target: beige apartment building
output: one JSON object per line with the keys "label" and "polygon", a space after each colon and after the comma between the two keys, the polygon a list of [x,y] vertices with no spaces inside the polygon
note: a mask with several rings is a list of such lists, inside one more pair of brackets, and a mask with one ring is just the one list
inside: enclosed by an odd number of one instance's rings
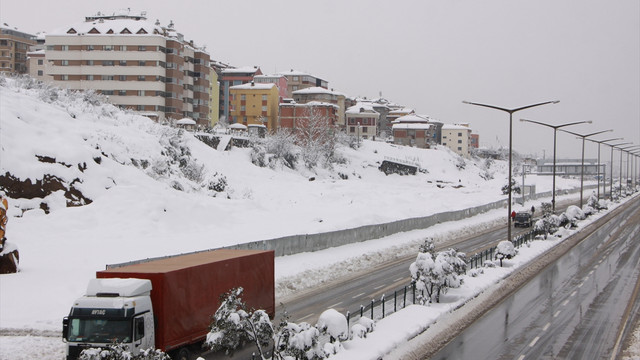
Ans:
{"label": "beige apartment building", "polygon": [[30,49],[30,47],[36,45],[36,37],[33,35],[25,33],[9,27],[5,25],[0,27],[0,72],[4,72],[20,74],[27,74],[27,54]]}
{"label": "beige apartment building", "polygon": [[144,12],[138,15],[125,12],[87,16],[83,22],[63,27],[47,34],[45,38],[45,64],[44,81],[48,76],[55,85],[71,89],[84,90],[93,90],[108,96],[110,102],[122,108],[130,109],[161,121],[191,118],[204,127],[210,126],[210,56],[205,50],[194,45],[193,41],[186,41],[183,35],[177,32],[172,22],[167,26],[161,26],[159,21],[153,22],[148,21]]}
{"label": "beige apartment building", "polygon": [[446,146],[456,153],[466,158],[470,157],[471,130],[468,124],[458,124],[454,125],[446,124],[442,126],[442,145]]}

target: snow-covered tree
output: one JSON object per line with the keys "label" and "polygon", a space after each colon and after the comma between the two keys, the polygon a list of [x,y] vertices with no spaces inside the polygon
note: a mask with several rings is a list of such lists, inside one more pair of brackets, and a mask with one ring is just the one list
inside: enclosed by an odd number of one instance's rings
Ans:
{"label": "snow-covered tree", "polygon": [[246,304],[241,299],[243,290],[241,287],[233,289],[221,296],[221,305],[214,315],[210,330],[205,341],[205,345],[216,351],[223,350],[230,355],[238,348],[249,342],[253,342],[256,346],[260,357],[264,359],[264,353],[263,348],[267,347],[274,336],[274,331],[273,326],[267,314],[264,310],[257,310],[253,311],[247,310]]}
{"label": "snow-covered tree", "polygon": [[[511,179],[511,192],[514,193],[519,194],[521,193],[521,189],[520,187],[512,177]],[[501,190],[503,195],[508,195],[509,193],[509,184],[505,185],[501,188]]]}
{"label": "snow-covered tree", "polygon": [[498,244],[495,257],[500,260],[500,266],[502,267],[504,257],[505,258],[510,259],[516,255],[516,250],[512,242],[508,240],[504,240],[499,243]]}
{"label": "snow-covered tree", "polygon": [[[440,302],[440,295],[446,293],[450,287],[459,287],[462,282],[461,276],[466,270],[466,258],[464,254],[459,252],[454,249],[450,249],[434,254],[431,241],[427,239],[420,249],[415,262],[411,264],[409,269],[411,273],[412,279],[418,291],[418,301],[422,304],[433,301]],[[426,296],[422,295],[426,292]]]}

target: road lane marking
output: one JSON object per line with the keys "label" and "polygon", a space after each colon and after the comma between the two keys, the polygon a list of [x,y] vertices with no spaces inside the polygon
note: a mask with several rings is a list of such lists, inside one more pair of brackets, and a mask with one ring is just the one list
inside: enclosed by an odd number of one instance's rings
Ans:
{"label": "road lane marking", "polygon": [[529,347],[531,347],[535,346],[535,345],[540,338],[538,335],[537,337],[535,337],[531,343],[530,342]]}
{"label": "road lane marking", "polygon": [[314,315],[313,313],[311,314],[310,314],[301,318],[298,319],[298,321],[300,321],[308,318]]}
{"label": "road lane marking", "polygon": [[387,285],[382,284],[384,285],[380,285],[376,287],[374,287],[374,290],[378,290],[386,286]]}
{"label": "road lane marking", "polygon": [[549,321],[543,328],[542,330],[545,331],[547,331],[551,324],[550,323]]}
{"label": "road lane marking", "polygon": [[592,270],[587,274],[589,275],[593,274],[594,270]]}
{"label": "road lane marking", "polygon": [[519,360],[523,360],[525,357],[524,353],[523,355],[522,355],[517,359]]}
{"label": "road lane marking", "polygon": [[599,264],[596,264],[594,267],[596,270],[599,266]]}
{"label": "road lane marking", "polygon": [[329,308],[333,308],[338,306],[339,305],[343,303],[341,302],[339,302],[335,304],[329,306]]}
{"label": "road lane marking", "polygon": [[561,311],[560,310],[556,311],[556,313],[552,316],[555,318],[559,315]]}
{"label": "road lane marking", "polygon": [[567,300],[565,300],[562,304],[562,306],[566,306],[569,302],[568,298]]}
{"label": "road lane marking", "polygon": [[364,292],[357,295],[353,296],[353,299],[359,298],[363,296],[364,295],[366,294],[364,293]]}
{"label": "road lane marking", "polygon": [[579,288],[581,288],[583,286],[584,282],[583,282],[579,284],[578,287]]}
{"label": "road lane marking", "polygon": [[570,296],[573,297],[575,296],[577,292],[575,291],[574,290]]}
{"label": "road lane marking", "polygon": [[405,279],[404,277],[400,277],[402,278],[395,279],[394,282],[398,282]]}

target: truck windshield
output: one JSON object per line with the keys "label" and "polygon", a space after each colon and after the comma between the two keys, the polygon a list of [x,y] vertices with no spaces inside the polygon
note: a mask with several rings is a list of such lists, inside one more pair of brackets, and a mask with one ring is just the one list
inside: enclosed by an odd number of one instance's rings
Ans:
{"label": "truck windshield", "polygon": [[112,343],[126,343],[131,341],[132,332],[130,319],[111,319],[71,318],[69,322],[69,333],[68,342]]}

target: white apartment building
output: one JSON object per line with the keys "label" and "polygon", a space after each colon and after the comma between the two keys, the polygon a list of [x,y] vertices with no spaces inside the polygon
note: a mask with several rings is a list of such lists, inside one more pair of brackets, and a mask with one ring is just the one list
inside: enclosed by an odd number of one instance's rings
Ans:
{"label": "white apartment building", "polygon": [[209,127],[210,75],[210,56],[204,49],[198,48],[190,41],[185,41],[183,35],[175,31],[173,23],[165,27],[158,22],[147,21],[146,14],[133,15],[127,11],[119,13],[102,14],[86,17],[86,21],[66,26],[45,35],[45,71],[42,81],[50,79],[57,86],[80,90],[94,90],[107,96],[110,102],[120,107],[135,110],[160,121],[181,119],[186,117],[194,119],[200,125]]}

